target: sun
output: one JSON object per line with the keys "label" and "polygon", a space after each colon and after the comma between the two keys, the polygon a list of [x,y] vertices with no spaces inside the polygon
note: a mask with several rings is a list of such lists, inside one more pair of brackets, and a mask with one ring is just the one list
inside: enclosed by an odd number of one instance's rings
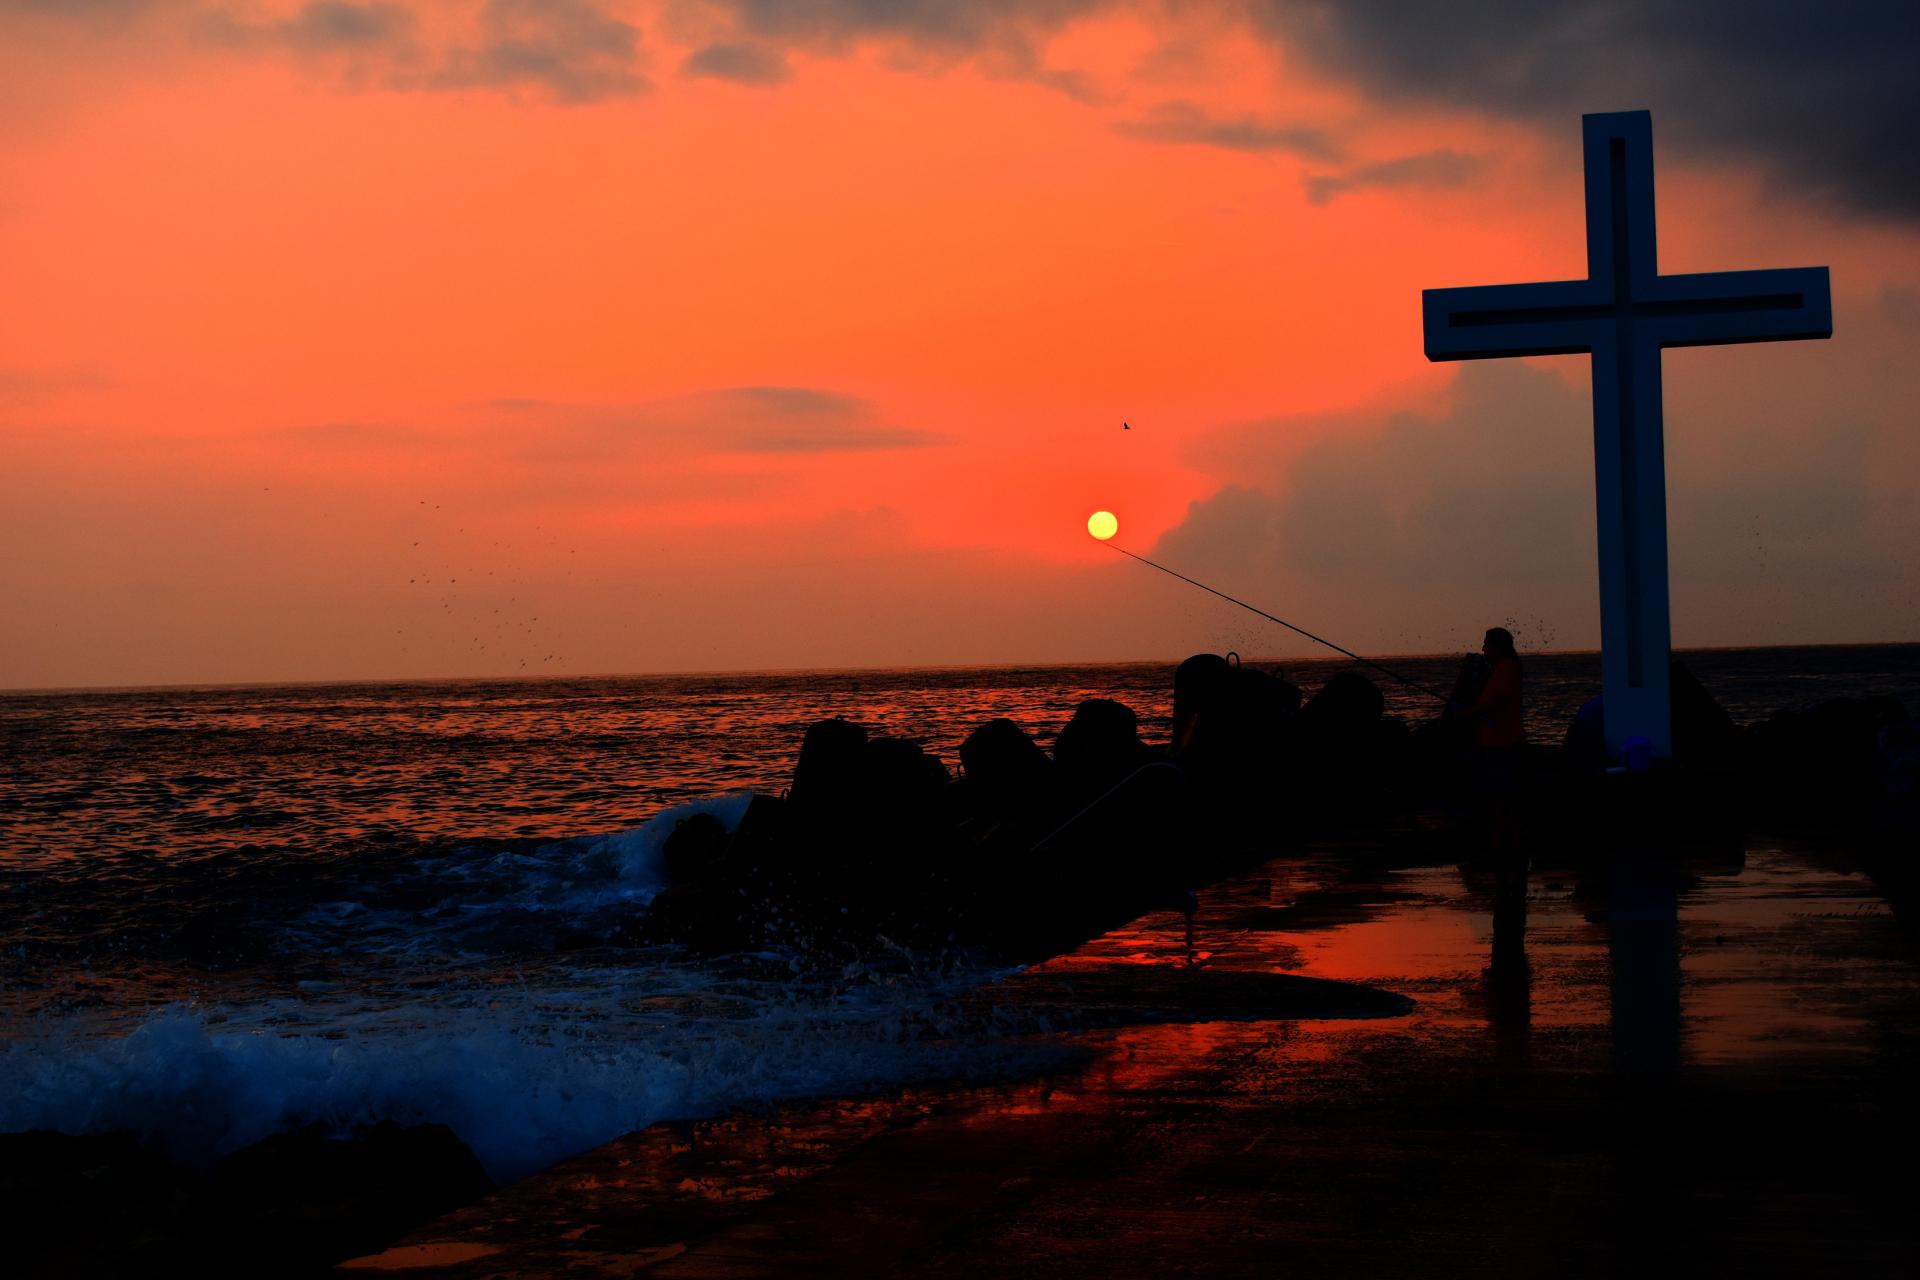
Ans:
{"label": "sun", "polygon": [[1118,525],[1116,517],[1109,511],[1101,510],[1095,512],[1088,518],[1087,525],[1088,532],[1093,538],[1103,541],[1110,539],[1117,533]]}

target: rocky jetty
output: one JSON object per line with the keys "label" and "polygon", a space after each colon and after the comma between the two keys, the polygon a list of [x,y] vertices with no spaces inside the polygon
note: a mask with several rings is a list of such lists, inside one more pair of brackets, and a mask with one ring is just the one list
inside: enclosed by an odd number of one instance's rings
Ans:
{"label": "rocky jetty", "polygon": [[1278,676],[1203,653],[1183,662],[1175,672],[1172,740],[1155,746],[1142,741],[1134,709],[1108,698],[1079,704],[1049,751],[1010,719],[989,719],[960,744],[957,775],[912,740],[871,736],[863,726],[831,718],[808,728],[785,796],[757,796],[731,835],[710,819],[688,819],[665,846],[671,885],[656,897],[635,935],[719,953],[788,943],[836,950],[884,942],[913,947],[971,946],[1020,962],[1056,954],[1150,909],[1184,903],[1190,891],[1233,869],[1279,852],[1310,823],[1376,805],[1399,787],[1411,739],[1405,724],[1384,714],[1384,697],[1365,677],[1344,673],[1304,704],[1299,689]]}

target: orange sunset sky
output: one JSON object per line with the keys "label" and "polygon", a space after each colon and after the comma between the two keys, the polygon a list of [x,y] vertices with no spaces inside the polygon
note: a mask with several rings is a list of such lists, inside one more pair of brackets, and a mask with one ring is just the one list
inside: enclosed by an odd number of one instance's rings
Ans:
{"label": "orange sunset sky", "polygon": [[1831,265],[1833,340],[1669,352],[1665,360],[1675,643],[1702,645],[1920,639],[1920,364],[1920,183],[1910,159],[1920,49],[1905,5],[1424,4],[510,0],[275,3],[0,0],[0,687],[1119,659],[1219,649],[1304,654],[1303,643],[1092,543],[1087,513],[1115,510],[1122,544],[1367,652],[1462,650],[1502,620],[1532,649],[1598,643],[1586,358],[1429,365],[1421,353],[1420,289],[1585,275],[1579,113],[1653,110],[1663,270]]}

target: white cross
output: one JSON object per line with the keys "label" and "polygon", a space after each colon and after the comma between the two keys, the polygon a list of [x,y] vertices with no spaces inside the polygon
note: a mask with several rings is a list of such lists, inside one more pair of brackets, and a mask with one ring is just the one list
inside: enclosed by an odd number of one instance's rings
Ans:
{"label": "white cross", "polygon": [[1607,746],[1617,755],[1631,739],[1644,738],[1654,759],[1671,757],[1670,644],[1660,352],[1665,347],[1831,337],[1829,274],[1825,267],[1672,275],[1657,274],[1650,114],[1638,111],[1583,116],[1588,274],[1585,280],[1428,290],[1423,295],[1425,351],[1431,361],[1590,352],[1592,367],[1604,703]]}

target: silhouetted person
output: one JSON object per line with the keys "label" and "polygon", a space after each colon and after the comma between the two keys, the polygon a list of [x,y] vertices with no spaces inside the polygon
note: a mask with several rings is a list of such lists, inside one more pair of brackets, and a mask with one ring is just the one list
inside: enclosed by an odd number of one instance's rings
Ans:
{"label": "silhouetted person", "polygon": [[1458,714],[1472,724],[1476,778],[1489,829],[1489,851],[1502,877],[1516,874],[1524,878],[1525,863],[1520,851],[1519,810],[1526,782],[1526,740],[1523,722],[1522,667],[1510,631],[1496,626],[1485,633],[1481,653],[1493,664],[1476,701],[1461,707]]}

